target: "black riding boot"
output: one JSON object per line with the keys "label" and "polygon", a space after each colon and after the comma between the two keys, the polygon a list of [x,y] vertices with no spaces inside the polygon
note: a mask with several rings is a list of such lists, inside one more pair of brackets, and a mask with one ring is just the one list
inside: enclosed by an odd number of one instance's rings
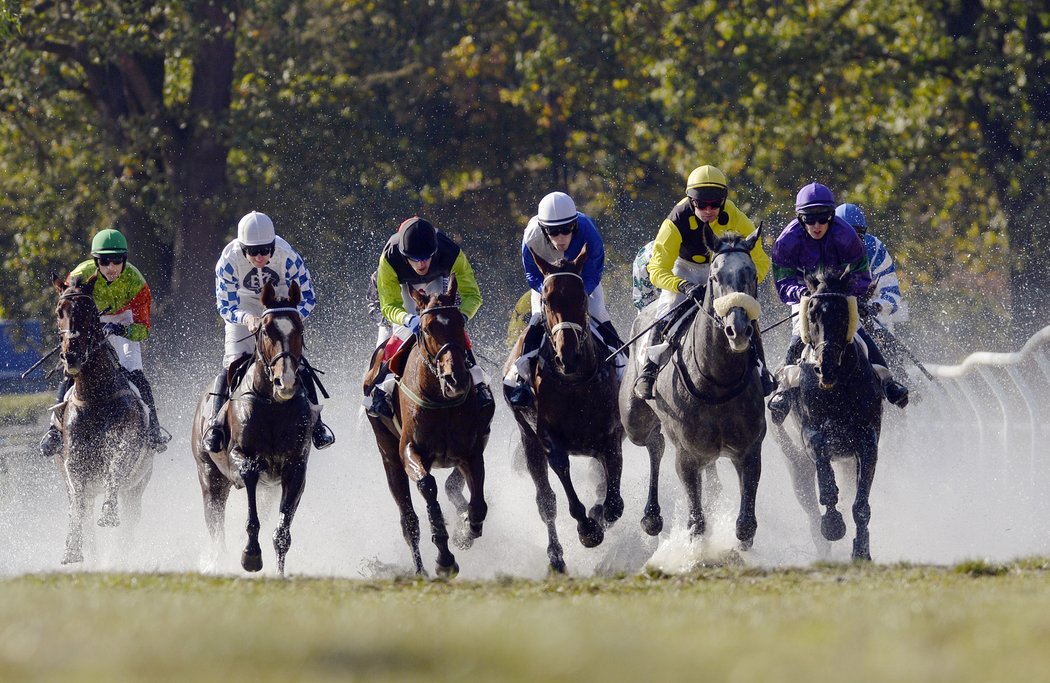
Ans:
{"label": "black riding boot", "polygon": [[[799,391],[798,386],[789,388],[781,388],[773,394],[768,403],[772,420],[777,425],[782,424],[790,412],[791,402]],[[805,346],[799,336],[794,336],[787,350],[784,365],[796,365]]]}
{"label": "black riding boot", "polygon": [[126,373],[129,380],[138,390],[143,400],[150,410],[149,423],[149,438],[150,444],[154,451],[158,453],[165,451],[172,436],[161,431],[153,394],[151,386],[141,369]]}
{"label": "black riding boot", "polygon": [[370,416],[375,417],[382,417],[393,418],[393,411],[389,397],[385,391],[380,386],[389,373],[389,369],[386,362],[382,362],[372,386],[371,393],[371,405],[366,409],[366,413]]}
{"label": "black riding boot", "polygon": [[[45,457],[54,457],[59,451],[62,445],[63,439],[61,431],[52,423],[39,444],[41,455]],[[63,377],[58,387],[56,394],[56,403],[62,403],[65,399],[65,395],[69,389],[73,384],[73,379],[63,373]]]}
{"label": "black riding boot", "polygon": [[[882,382],[882,389],[888,401],[902,409],[908,404],[909,394],[908,388],[891,376]],[[879,347],[864,328],[858,328],[857,333],[864,341],[868,348],[868,356],[871,363],[883,366],[890,369]]]}
{"label": "black riding boot", "polygon": [[[531,377],[519,377],[515,385],[507,394],[507,399],[511,406],[519,408],[526,408],[532,404],[534,397],[531,382]],[[526,331],[521,350],[521,357],[538,349],[542,343],[544,331],[542,326],[539,322],[531,323]]]}
{"label": "black riding boot", "polygon": [[228,399],[228,386],[227,371],[225,368],[215,377],[209,397],[207,420],[207,426],[202,436],[202,446],[207,452],[216,453],[222,451],[226,441],[226,432],[224,424],[219,422],[218,417],[221,409]]}
{"label": "black riding boot", "polygon": [[[636,379],[632,391],[637,399],[648,400],[654,397],[655,382],[662,365],[647,355],[639,375]],[[653,329],[647,347],[642,352],[648,354],[648,347],[654,346],[664,343],[667,333],[677,318],[672,321],[672,316],[668,315],[661,321],[657,323]]]}
{"label": "black riding boot", "polygon": [[[314,446],[317,450],[321,450],[335,444],[334,432],[323,422],[319,413],[312,431],[312,441]],[[302,366],[299,371],[299,378],[306,390],[308,399],[313,406],[319,405],[319,401],[314,380],[313,374]]]}

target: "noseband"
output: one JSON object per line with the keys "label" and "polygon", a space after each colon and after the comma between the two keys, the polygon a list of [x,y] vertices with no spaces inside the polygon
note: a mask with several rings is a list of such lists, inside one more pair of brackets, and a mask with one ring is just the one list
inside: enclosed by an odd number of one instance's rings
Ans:
{"label": "noseband", "polygon": [[[732,302],[724,311],[720,311],[719,301],[727,300],[726,297],[731,297],[735,294],[747,294],[745,293],[734,292],[711,301],[715,311],[715,316],[702,305],[697,306],[706,315],[721,329],[725,330],[725,317],[732,308],[739,307]],[[718,252],[711,258],[711,273],[709,274],[707,287],[709,291],[714,292],[713,287],[716,282],[714,272],[714,260],[722,256],[733,253],[742,253],[750,255],[750,251],[740,246],[735,246]],[[757,311],[749,310],[747,306],[743,306],[752,320],[757,320]]]}
{"label": "noseband", "polygon": [[[585,330],[586,321],[589,316],[585,313],[585,325],[581,325],[570,321],[563,321],[551,326],[549,325],[548,314],[550,307],[546,297],[542,297],[542,304],[544,311],[544,318],[543,323],[545,328],[550,336],[557,332],[570,330],[576,333],[578,341],[581,340]],[[570,272],[549,273],[545,278],[544,283],[552,278],[560,276],[571,276],[583,283],[583,279],[579,274]]]}
{"label": "noseband", "polygon": [[[301,354],[295,354],[290,351],[282,351],[274,356],[268,362],[262,357],[261,346],[260,342],[263,328],[261,322],[259,328],[256,333],[256,348],[257,354],[263,365],[267,380],[272,383],[274,379],[274,367],[278,362],[284,358],[291,358],[295,363],[295,373],[298,373],[302,360]],[[301,321],[301,314],[298,308],[292,307],[278,307],[264,310],[260,317],[260,320],[269,315],[280,313],[294,313],[297,319]]]}
{"label": "noseband", "polygon": [[[101,335],[93,335],[88,344],[84,352],[84,357],[85,361],[92,354],[94,350],[100,346],[105,337]],[[64,292],[59,297],[59,301],[71,301],[81,298],[86,298],[90,300],[94,303],[93,296],[80,291],[74,292]],[[82,333],[71,329],[64,330],[60,329],[58,334],[68,340],[79,338]],[[64,361],[65,351],[61,354]]]}

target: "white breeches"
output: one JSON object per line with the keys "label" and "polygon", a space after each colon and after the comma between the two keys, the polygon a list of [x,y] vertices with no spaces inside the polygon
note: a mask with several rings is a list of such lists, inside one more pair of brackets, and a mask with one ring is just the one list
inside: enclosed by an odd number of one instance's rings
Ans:
{"label": "white breeches", "polygon": [[[140,342],[133,341],[117,336],[109,336],[107,339],[116,352],[119,362],[124,369],[131,372],[143,369],[141,354]],[[115,315],[104,315],[99,318],[102,323],[110,322],[128,325],[134,322],[133,312],[129,309]]]}
{"label": "white breeches", "polygon": [[[705,284],[709,275],[709,263],[699,264],[679,258],[675,262],[672,271],[675,275],[693,284]],[[638,361],[642,366],[648,359],[662,365],[670,345],[666,342],[653,346],[649,344],[652,332],[650,329],[639,341],[639,347],[644,351],[638,354]],[[659,319],[684,300],[685,295],[679,292],[671,290],[661,290],[656,308],[656,319]],[[667,337],[671,337],[681,322],[681,318],[673,329],[669,330]]]}

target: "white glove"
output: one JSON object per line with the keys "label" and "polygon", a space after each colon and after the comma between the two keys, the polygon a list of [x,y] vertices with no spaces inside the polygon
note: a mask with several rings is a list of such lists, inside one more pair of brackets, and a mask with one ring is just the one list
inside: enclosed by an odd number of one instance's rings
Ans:
{"label": "white glove", "polygon": [[242,319],[242,324],[246,326],[251,333],[254,334],[258,331],[261,323],[260,319],[256,316],[251,314],[245,314]]}

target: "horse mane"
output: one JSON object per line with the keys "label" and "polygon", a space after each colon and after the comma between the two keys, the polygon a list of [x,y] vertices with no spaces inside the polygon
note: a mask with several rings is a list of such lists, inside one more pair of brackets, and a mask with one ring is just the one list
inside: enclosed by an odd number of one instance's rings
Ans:
{"label": "horse mane", "polygon": [[736,248],[741,248],[744,241],[745,237],[733,232],[718,237],[718,242],[717,247],[713,252],[718,253],[724,250]]}
{"label": "horse mane", "polygon": [[842,270],[834,268],[828,268],[821,266],[815,273],[807,274],[805,278],[807,286],[812,293],[826,293],[849,294],[852,280],[854,276],[848,269]]}

